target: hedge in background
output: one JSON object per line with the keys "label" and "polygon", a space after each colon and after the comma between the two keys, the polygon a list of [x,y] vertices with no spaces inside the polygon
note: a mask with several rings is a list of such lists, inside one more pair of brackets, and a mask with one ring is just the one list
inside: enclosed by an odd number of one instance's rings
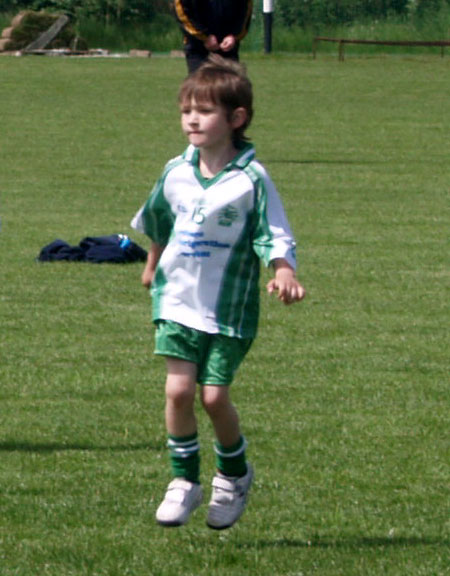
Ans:
{"label": "hedge in background", "polygon": [[[60,15],[43,12],[24,11],[18,14],[13,20],[10,28],[3,31],[2,42],[0,49],[13,51],[16,50],[22,50],[54,24]],[[54,49],[59,48],[64,48],[72,46],[76,38],[76,34],[72,25],[69,23],[59,32],[58,36],[46,47]]]}

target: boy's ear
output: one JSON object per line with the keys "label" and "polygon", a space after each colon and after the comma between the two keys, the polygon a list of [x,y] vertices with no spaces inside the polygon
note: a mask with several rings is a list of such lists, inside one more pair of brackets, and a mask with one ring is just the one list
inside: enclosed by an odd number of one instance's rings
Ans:
{"label": "boy's ear", "polygon": [[238,129],[239,128],[246,122],[247,118],[247,112],[245,108],[243,107],[239,107],[234,110],[233,110],[231,118],[231,125],[234,130]]}

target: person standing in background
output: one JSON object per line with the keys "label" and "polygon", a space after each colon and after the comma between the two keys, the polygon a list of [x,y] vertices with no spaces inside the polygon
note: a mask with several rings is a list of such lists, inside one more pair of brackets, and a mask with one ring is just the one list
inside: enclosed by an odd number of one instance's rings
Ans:
{"label": "person standing in background", "polygon": [[224,57],[239,61],[239,43],[246,35],[250,25],[253,7],[253,0],[174,0],[175,13],[184,34],[184,48],[189,75],[193,73],[207,58],[211,51]]}

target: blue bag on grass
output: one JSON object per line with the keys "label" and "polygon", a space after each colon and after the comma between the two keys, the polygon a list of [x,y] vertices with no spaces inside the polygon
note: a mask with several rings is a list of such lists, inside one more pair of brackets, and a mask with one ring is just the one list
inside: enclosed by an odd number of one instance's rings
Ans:
{"label": "blue bag on grass", "polygon": [[37,259],[41,262],[52,262],[65,260],[70,261],[97,263],[130,263],[140,261],[145,261],[147,258],[147,252],[127,236],[120,234],[96,237],[86,237],[80,241],[79,245],[75,246],[71,246],[63,240],[59,239],[54,241],[42,248]]}

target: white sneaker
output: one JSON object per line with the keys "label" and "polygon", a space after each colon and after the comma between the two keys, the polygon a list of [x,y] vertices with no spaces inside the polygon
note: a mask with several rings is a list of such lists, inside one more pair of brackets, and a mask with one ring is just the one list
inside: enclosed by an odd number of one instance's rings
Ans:
{"label": "white sneaker", "polygon": [[247,463],[247,472],[245,476],[241,477],[227,477],[219,473],[213,478],[212,485],[213,489],[208,512],[207,524],[210,528],[218,530],[229,528],[240,518],[245,509],[249,490],[253,479],[253,468]]}
{"label": "white sneaker", "polygon": [[169,484],[163,501],[158,508],[156,514],[156,518],[158,523],[164,526],[173,527],[184,525],[188,520],[191,513],[201,504],[203,497],[203,492],[200,484],[193,483],[183,478],[175,478]]}

